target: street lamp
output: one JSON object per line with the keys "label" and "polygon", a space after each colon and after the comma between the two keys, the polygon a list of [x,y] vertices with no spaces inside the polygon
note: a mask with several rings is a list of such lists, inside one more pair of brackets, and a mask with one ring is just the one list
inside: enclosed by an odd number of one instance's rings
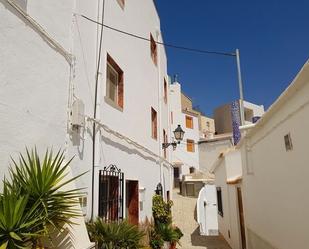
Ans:
{"label": "street lamp", "polygon": [[184,135],[185,132],[182,129],[180,125],[178,125],[176,129],[173,131],[174,135],[175,138],[177,142],[167,143],[162,143],[162,147],[163,149],[168,148],[171,144],[173,147],[173,149],[176,149],[178,143],[179,145],[181,140],[182,142]]}

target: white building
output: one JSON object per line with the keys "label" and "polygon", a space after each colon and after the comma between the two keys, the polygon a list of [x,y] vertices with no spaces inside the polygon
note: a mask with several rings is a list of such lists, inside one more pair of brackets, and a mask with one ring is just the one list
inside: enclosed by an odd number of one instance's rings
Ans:
{"label": "white building", "polygon": [[170,85],[171,119],[171,127],[172,131],[176,129],[179,124],[185,133],[183,140],[172,153],[172,161],[174,168],[174,175],[176,184],[179,179],[182,179],[182,176],[193,172],[193,169],[199,169],[199,153],[198,149],[199,131],[199,113],[192,109],[192,100],[181,92],[181,85],[177,82]]}
{"label": "white building", "polygon": [[309,121],[309,60],[307,62],[292,83],[281,95],[252,129],[248,130],[246,136],[239,145],[242,151],[243,171],[243,186],[246,228],[248,249],[274,249],[307,248],[309,244],[308,229],[309,213],[308,215],[309,203],[308,191],[309,157],[308,151],[309,145],[308,133]]}
{"label": "white building", "polygon": [[[54,1],[49,2],[38,0],[18,1],[9,0],[0,2],[0,34],[0,55],[1,59],[0,90],[0,114],[1,118],[0,143],[0,168],[2,177],[6,174],[10,156],[14,157],[26,147],[35,146],[42,152],[48,147],[65,149],[67,157],[75,156],[72,165],[72,172],[74,176],[86,171],[90,172],[76,181],[78,187],[85,188],[86,196],[83,208],[85,215],[89,218],[100,215],[108,219],[128,218],[133,224],[151,216],[152,197],[158,184],[162,184],[164,197],[169,198],[172,182],[172,168],[169,162],[171,148],[163,151],[162,143],[171,137],[170,127],[169,90],[165,49],[154,42],[163,42],[160,30],[160,21],[154,2],[150,0],[84,1],[80,0]],[[140,40],[107,28],[101,33],[101,25],[94,22],[103,23],[109,26],[148,38],[151,41]],[[124,178],[111,176],[103,168],[115,165],[124,174]],[[95,122],[95,135],[92,133]],[[114,200],[117,204],[109,205]]]}
{"label": "white building", "polygon": [[242,187],[241,183],[242,175],[242,171],[241,154],[239,150],[235,150],[235,148],[230,148],[220,154],[210,171],[215,174],[215,183],[217,195],[218,221],[218,225],[219,231],[230,245],[232,249],[242,249],[246,248],[246,242],[244,220],[242,199]]}

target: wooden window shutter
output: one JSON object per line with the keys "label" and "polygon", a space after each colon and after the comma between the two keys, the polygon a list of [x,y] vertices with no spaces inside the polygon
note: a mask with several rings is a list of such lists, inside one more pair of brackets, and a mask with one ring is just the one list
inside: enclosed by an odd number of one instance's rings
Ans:
{"label": "wooden window shutter", "polygon": [[193,128],[193,118],[189,116],[186,116],[186,128],[194,129]]}
{"label": "wooden window shutter", "polygon": [[152,107],[151,110],[151,118],[152,134],[152,138],[157,139],[157,113]]}
{"label": "wooden window shutter", "polygon": [[124,87],[123,78],[123,74],[122,74],[119,81],[118,86],[118,106],[122,108],[124,107]]}
{"label": "wooden window shutter", "polygon": [[195,152],[195,147],[194,140],[187,139],[187,151],[190,152]]}

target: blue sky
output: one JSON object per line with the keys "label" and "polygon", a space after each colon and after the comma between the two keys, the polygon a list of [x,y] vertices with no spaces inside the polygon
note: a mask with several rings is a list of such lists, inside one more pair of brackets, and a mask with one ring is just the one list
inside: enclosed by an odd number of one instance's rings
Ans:
{"label": "blue sky", "polygon": [[[236,48],[240,48],[245,99],[249,101],[269,107],[289,84],[309,57],[309,0],[283,0],[279,1],[271,0],[250,1],[244,0],[190,0],[156,0],[161,22],[161,27],[165,42],[201,49],[228,52],[233,52]],[[225,57],[214,55],[207,55],[191,53],[167,48],[169,72],[170,76],[177,73],[183,89],[204,112],[211,116],[215,107],[238,98],[238,92],[236,62],[233,57]]]}

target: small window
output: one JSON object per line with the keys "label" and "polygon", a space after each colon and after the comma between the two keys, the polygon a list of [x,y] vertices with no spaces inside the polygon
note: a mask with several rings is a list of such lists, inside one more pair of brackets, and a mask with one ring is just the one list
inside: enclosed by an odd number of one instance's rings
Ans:
{"label": "small window", "polygon": [[106,95],[107,99],[117,106],[121,108],[123,108],[124,103],[123,98],[124,93],[123,92],[124,89],[123,84],[123,72],[119,66],[117,64],[112,58],[110,55],[107,55],[107,59],[106,80]]}
{"label": "small window", "polygon": [[189,116],[185,116],[186,122],[186,128],[193,129],[193,118]]}
{"label": "small window", "polygon": [[173,112],[171,112],[171,124],[173,124]]}
{"label": "small window", "polygon": [[150,33],[150,43],[151,57],[155,65],[157,65],[157,45],[152,35]]}
{"label": "small window", "polygon": [[290,151],[293,150],[293,146],[290,133],[286,135],[285,134],[284,139],[286,151]]}
{"label": "small window", "polygon": [[195,152],[195,145],[194,140],[187,139],[187,151],[190,152]]}
{"label": "small window", "polygon": [[217,200],[218,210],[218,214],[223,217],[223,212],[222,197],[222,192],[220,187],[218,187],[217,190]]}
{"label": "small window", "polygon": [[151,117],[152,133],[152,138],[156,139],[157,141],[157,113],[152,107],[151,109]]}
{"label": "small window", "polygon": [[167,103],[167,83],[165,79],[164,80],[164,101],[166,105]]}
{"label": "small window", "polygon": [[121,7],[123,10],[125,6],[125,0],[117,0],[117,1]]}

